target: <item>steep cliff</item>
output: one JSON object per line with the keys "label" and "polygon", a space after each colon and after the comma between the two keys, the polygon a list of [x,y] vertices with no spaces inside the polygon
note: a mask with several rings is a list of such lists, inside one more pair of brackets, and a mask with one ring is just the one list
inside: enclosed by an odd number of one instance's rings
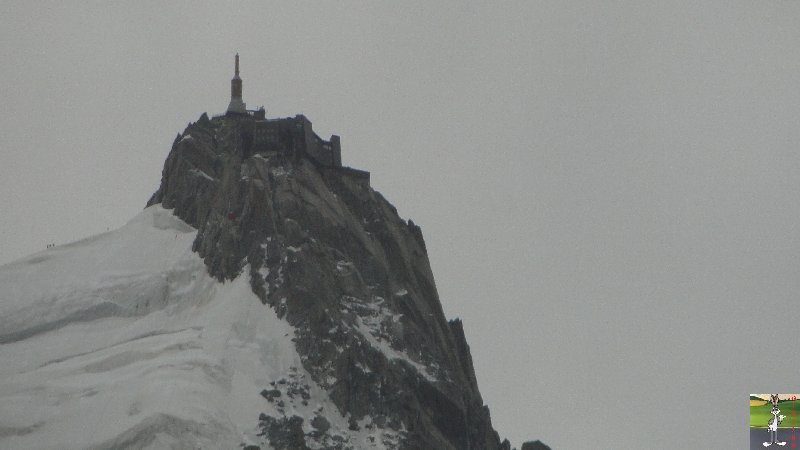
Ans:
{"label": "steep cliff", "polygon": [[[247,273],[254,293],[296,329],[293,338],[303,366],[315,385],[327,392],[341,415],[348,418],[350,431],[378,430],[388,448],[421,449],[509,449],[508,441],[501,442],[492,426],[489,411],[481,399],[461,321],[446,319],[439,300],[420,227],[400,219],[395,208],[364,180],[340,169],[323,166],[302,155],[279,151],[255,151],[247,137],[248,118],[208,118],[204,115],[176,138],[163,170],[161,185],[147,205],[161,204],[198,231],[192,248],[202,257],[210,274],[219,280],[231,280]],[[303,433],[302,418],[293,414],[295,405],[313,403],[306,380],[286,378],[264,386],[263,398],[275,408],[259,417],[263,436],[276,448],[346,448],[352,445],[319,414],[312,433]]]}

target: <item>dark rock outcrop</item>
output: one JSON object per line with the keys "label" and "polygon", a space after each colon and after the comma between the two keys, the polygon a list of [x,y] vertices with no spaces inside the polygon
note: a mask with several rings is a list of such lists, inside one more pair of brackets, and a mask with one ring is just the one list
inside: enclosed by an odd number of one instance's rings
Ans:
{"label": "dark rock outcrop", "polygon": [[[500,449],[509,447],[493,429],[488,408],[481,399],[461,321],[447,321],[440,304],[421,231],[413,222],[400,219],[395,208],[362,180],[314,163],[301,155],[279,151],[252,152],[247,139],[247,119],[220,118],[209,120],[205,115],[176,138],[163,170],[161,185],[147,205],[159,203],[199,230],[193,248],[204,259],[210,274],[220,280],[232,279],[249,270],[253,292],[296,328],[295,343],[305,369],[317,384],[327,391],[342,414],[351,417],[351,429],[358,429],[360,420],[370,417],[369,426],[397,432],[397,449]],[[279,418],[261,416],[261,429],[275,448],[305,448],[305,439],[313,439],[329,448],[350,448],[340,440],[328,435],[327,421],[321,416],[312,420],[313,431],[303,436],[302,419],[295,416]],[[285,386],[265,386],[261,395],[270,402],[303,401],[303,381],[298,379],[293,392]]]}
{"label": "dark rock outcrop", "polygon": [[548,446],[537,440],[538,441],[532,441],[526,442],[522,444],[521,450],[552,450]]}

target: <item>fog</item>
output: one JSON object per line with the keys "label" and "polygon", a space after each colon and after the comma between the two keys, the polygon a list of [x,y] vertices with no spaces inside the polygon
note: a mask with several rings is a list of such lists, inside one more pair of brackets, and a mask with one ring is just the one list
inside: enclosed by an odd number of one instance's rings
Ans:
{"label": "fog", "polygon": [[526,439],[539,439],[556,449],[741,448],[747,440],[748,395],[752,392],[796,392],[800,363],[787,354],[800,335],[793,323],[800,286],[798,153],[800,2],[602,2],[546,1],[538,2],[246,2],[233,5],[194,2],[0,3],[0,98],[5,112],[0,125],[0,263],[121,226],[141,209],[159,184],[162,166],[175,135],[204,112],[221,114],[228,104],[234,52],[240,53],[244,98],[250,108],[264,105],[272,118],[305,113],[320,136],[341,135],[343,164],[372,172],[372,186],[422,228],[446,316],[462,317],[484,401],[490,406],[494,427],[517,447]]}

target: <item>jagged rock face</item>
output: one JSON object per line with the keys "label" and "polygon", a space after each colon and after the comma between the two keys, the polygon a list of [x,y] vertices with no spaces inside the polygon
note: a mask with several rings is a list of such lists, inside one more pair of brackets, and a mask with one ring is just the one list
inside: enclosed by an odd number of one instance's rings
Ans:
{"label": "jagged rock face", "polygon": [[[385,442],[390,447],[413,449],[509,449],[508,441],[500,442],[479,393],[469,351],[460,321],[447,321],[441,308],[420,228],[399,218],[396,209],[364,182],[319,166],[305,158],[273,152],[253,154],[243,131],[248,119],[209,119],[204,115],[176,138],[164,167],[161,185],[147,205],[159,203],[199,230],[192,248],[203,257],[210,274],[220,280],[233,279],[248,269],[253,291],[297,329],[294,340],[308,374],[328,393],[343,415],[349,415],[352,429],[364,426],[393,430],[398,442]],[[284,418],[261,416],[262,430],[275,448],[305,448],[313,442],[315,448],[348,448],[328,432],[324,416],[314,420],[314,433],[306,435],[288,409]],[[280,390],[267,387],[261,394],[271,402],[289,401]],[[294,398],[307,402],[299,390]],[[368,425],[360,419],[370,417]]]}

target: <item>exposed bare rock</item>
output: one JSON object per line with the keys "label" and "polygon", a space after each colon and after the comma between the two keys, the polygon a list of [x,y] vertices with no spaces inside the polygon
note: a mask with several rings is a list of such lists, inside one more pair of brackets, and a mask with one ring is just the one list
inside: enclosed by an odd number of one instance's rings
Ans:
{"label": "exposed bare rock", "polygon": [[[297,329],[294,340],[305,369],[316,384],[326,390],[342,414],[350,416],[351,428],[372,427],[386,430],[386,447],[414,449],[508,449],[492,427],[489,411],[481,399],[461,321],[447,321],[441,307],[420,227],[399,217],[395,208],[361,178],[352,176],[346,170],[324,167],[300,153],[286,151],[283,146],[255,151],[247,142],[247,118],[220,118],[209,120],[205,115],[176,138],[165,164],[161,185],[147,205],[159,203],[199,230],[193,248],[204,260],[210,274],[220,280],[233,279],[248,269],[254,293]],[[314,431],[303,436],[302,418],[290,416],[292,402],[309,402],[303,379],[295,379],[265,387],[261,394],[268,402],[284,402],[286,414],[283,418],[261,417],[263,433],[272,439],[274,448],[302,448],[311,440],[327,448],[351,448],[330,434],[322,413],[311,422]]]}

